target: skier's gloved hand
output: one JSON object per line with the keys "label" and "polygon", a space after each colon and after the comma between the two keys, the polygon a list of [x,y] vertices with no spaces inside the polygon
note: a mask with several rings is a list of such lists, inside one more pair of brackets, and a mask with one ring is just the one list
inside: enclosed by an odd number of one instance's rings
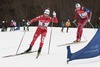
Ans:
{"label": "skier's gloved hand", "polygon": [[31,23],[26,23],[27,26],[31,25],[29,24]]}
{"label": "skier's gloved hand", "polygon": [[72,22],[75,23],[77,21],[75,20]]}
{"label": "skier's gloved hand", "polygon": [[56,13],[57,12],[53,11],[53,17],[56,17]]}
{"label": "skier's gloved hand", "polygon": [[88,19],[88,22],[90,22],[90,19]]}

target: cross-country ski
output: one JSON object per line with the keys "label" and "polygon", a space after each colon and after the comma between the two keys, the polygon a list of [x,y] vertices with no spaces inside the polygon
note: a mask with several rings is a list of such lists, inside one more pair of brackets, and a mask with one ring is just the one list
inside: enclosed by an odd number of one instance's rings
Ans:
{"label": "cross-country ski", "polygon": [[57,45],[58,47],[62,46],[66,46],[74,44],[78,44],[83,43],[88,41],[80,41],[78,42],[72,42],[59,45]]}
{"label": "cross-country ski", "polygon": [[14,57],[17,56],[25,54],[28,54],[33,53],[38,51],[31,51],[27,53],[24,52],[16,54],[4,56],[2,58]]}

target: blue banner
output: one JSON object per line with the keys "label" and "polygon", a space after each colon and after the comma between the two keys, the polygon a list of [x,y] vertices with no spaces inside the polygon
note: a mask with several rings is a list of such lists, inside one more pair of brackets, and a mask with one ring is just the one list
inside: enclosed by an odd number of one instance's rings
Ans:
{"label": "blue banner", "polygon": [[89,43],[82,49],[74,53],[71,53],[70,46],[67,46],[67,60],[68,58],[67,62],[72,61],[70,60],[81,59],[88,58],[95,57],[99,55],[100,55],[100,28],[99,26],[98,30],[95,35]]}

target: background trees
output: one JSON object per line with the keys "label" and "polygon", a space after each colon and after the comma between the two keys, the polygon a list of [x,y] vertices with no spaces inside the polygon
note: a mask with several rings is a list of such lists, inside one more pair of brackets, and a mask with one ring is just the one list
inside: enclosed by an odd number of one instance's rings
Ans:
{"label": "background trees", "polygon": [[[85,7],[89,8],[93,13],[92,20],[91,18],[91,23],[96,27],[97,25],[96,20],[97,22],[99,15],[100,17],[100,7],[99,9],[100,5],[100,0],[0,0],[0,22],[4,20],[10,22],[11,19],[12,21],[12,19],[16,21],[21,23],[22,22],[22,18],[23,19],[29,20],[41,14],[43,14],[43,12],[46,8],[50,8],[51,12],[51,16],[52,16],[52,12],[54,9],[57,13],[57,16],[59,20],[59,21],[58,25],[54,25],[57,26],[61,26],[61,22],[62,20],[65,21],[69,18],[71,19],[71,23],[72,22],[75,10],[75,5],[77,2],[84,6]],[[87,27],[91,27],[88,23]],[[34,24],[32,25],[38,25],[36,24],[38,23]],[[74,27],[73,23],[72,26]]]}

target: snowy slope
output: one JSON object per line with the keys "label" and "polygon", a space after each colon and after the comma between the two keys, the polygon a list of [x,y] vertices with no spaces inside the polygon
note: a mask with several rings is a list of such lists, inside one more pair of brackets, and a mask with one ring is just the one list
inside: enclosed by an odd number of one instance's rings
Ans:
{"label": "snowy slope", "polygon": [[[0,32],[0,66],[5,67],[81,67],[79,66],[84,67],[88,66],[92,67],[96,66],[97,67],[100,65],[100,57],[91,58],[91,59],[74,60],[70,62],[69,63],[69,64],[66,63],[67,59],[67,51],[66,46],[58,47],[57,46],[57,45],[61,45],[62,44],[71,42],[75,40],[76,34],[77,29],[75,28],[71,28],[69,29],[69,33],[66,33],[66,29],[65,28],[63,33],[61,32],[61,28],[59,27],[55,28],[54,26],[52,29],[52,37],[51,41],[50,54],[48,54],[49,39],[50,37],[51,28],[49,26],[48,31],[47,36],[46,36],[43,48],[41,54],[37,60],[36,57],[36,53],[34,53],[23,55],[18,56],[14,57],[4,58],[1,57],[7,55],[12,54],[16,54],[16,52],[22,37],[24,33],[23,29],[21,27],[21,30],[13,32],[11,32],[10,33],[9,28],[7,32]],[[86,41],[88,42],[77,44],[75,44],[71,45],[71,48],[72,52],[75,52],[81,49],[87,45],[88,43],[92,38],[96,32],[97,31],[94,31],[98,29],[93,30],[95,29],[88,28],[84,28],[84,32],[82,37],[82,41],[88,40]],[[34,33],[36,29],[36,27],[30,27],[30,31],[26,32],[25,36],[20,47],[19,52],[19,53],[24,51],[28,48],[31,41],[33,37]],[[40,40],[40,36],[35,43],[35,44],[32,50],[37,50],[39,46]]]}

